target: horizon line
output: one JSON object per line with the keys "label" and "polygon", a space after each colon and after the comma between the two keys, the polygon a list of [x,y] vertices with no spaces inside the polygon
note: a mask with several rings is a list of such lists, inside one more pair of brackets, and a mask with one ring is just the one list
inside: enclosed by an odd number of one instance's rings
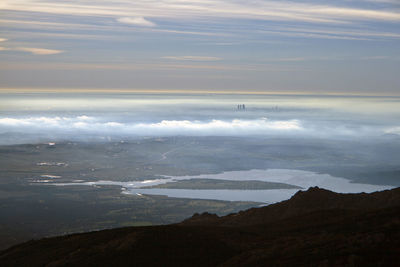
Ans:
{"label": "horizon line", "polygon": [[9,93],[84,93],[110,93],[108,94],[117,93],[139,93],[156,94],[160,93],[165,94],[197,94],[236,95],[283,95],[314,96],[343,96],[352,97],[350,96],[359,97],[400,97],[400,94],[396,95],[386,94],[366,93],[352,92],[354,93],[332,92],[327,92],[297,91],[245,91],[235,90],[231,91],[223,90],[195,90],[173,89],[132,89],[128,88],[124,89],[114,89],[92,88],[59,88],[55,89],[45,88],[40,89],[34,88],[0,88],[0,94]]}

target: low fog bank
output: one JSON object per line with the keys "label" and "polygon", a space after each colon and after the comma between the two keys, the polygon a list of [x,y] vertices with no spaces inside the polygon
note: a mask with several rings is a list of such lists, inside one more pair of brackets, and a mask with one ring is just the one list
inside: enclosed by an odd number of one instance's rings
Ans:
{"label": "low fog bank", "polygon": [[80,141],[109,141],[117,138],[132,138],[146,136],[251,136],[264,136],[294,138],[352,139],[358,139],[393,138],[400,137],[400,126],[364,125],[356,122],[352,123],[345,121],[314,121],[297,119],[281,120],[273,120],[268,118],[223,120],[213,119],[204,121],[196,120],[164,120],[152,122],[133,122],[120,119],[109,120],[102,118],[82,115],[74,117],[44,116],[38,117],[6,117],[0,118],[0,144],[15,144],[40,142],[52,140],[57,141],[63,140]]}
{"label": "low fog bank", "polygon": [[0,144],[14,144],[59,141],[108,141],[118,139],[129,139],[147,136],[151,137],[168,136],[251,136],[297,138],[348,139],[352,140],[363,139],[396,138],[400,136],[400,112],[398,108],[400,99],[395,98],[330,97],[278,96],[190,95],[111,94],[68,95],[59,94],[47,95],[32,94],[28,95],[5,95],[0,101]]}

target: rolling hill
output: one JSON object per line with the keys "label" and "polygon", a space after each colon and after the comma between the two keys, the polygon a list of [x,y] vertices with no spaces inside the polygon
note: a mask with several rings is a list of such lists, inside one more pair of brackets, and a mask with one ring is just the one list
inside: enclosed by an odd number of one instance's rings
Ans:
{"label": "rolling hill", "polygon": [[340,194],[315,187],[297,193],[289,200],[264,207],[251,209],[221,217],[210,213],[197,214],[179,224],[143,227],[130,227],[29,241],[0,252],[0,266],[124,266],[128,265],[141,266],[323,266],[397,266],[400,261],[400,188],[367,194]]}

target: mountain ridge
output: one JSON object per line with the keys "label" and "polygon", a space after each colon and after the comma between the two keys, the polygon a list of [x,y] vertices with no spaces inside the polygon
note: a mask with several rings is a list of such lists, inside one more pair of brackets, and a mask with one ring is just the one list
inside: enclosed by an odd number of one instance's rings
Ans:
{"label": "mountain ridge", "polygon": [[[268,222],[276,220],[282,219],[304,213],[327,209],[340,209],[358,211],[364,211],[400,205],[400,188],[369,193],[349,193],[345,194],[332,192],[332,191],[317,187],[311,187],[305,191],[300,190],[293,195],[290,199],[276,203],[263,207],[253,208],[233,214],[220,217],[209,213],[197,214],[183,221],[181,224],[186,225],[191,224],[193,225],[198,223],[202,224],[206,223],[223,225],[227,226],[231,225],[242,226]],[[254,216],[257,220],[251,220]]]}
{"label": "mountain ridge", "polygon": [[291,199],[264,207],[255,208],[221,217],[210,213],[197,214],[178,224],[144,227],[129,227],[29,241],[0,252],[0,266],[62,266],[66,265],[83,266],[121,266],[132,265],[155,266],[177,265],[186,266],[266,266],[311,266],[396,266],[400,259],[400,188],[372,193],[340,194],[316,187],[297,192]]}

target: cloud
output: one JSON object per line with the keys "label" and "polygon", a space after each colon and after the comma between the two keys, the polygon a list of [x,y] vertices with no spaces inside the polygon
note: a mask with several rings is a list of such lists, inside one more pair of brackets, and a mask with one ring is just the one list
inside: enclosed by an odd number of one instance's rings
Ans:
{"label": "cloud", "polygon": [[317,38],[322,39],[332,39],[355,40],[369,40],[376,39],[374,40],[393,39],[400,39],[400,33],[383,31],[376,31],[354,30],[350,30],[347,28],[335,27],[337,28],[327,27],[314,27],[310,28],[300,27],[285,27],[279,26],[277,27],[270,27],[264,30],[256,30],[257,33],[262,34],[276,35],[280,36],[297,37]]}
{"label": "cloud", "polygon": [[379,39],[385,38],[400,39],[400,33],[387,32],[381,31],[376,31],[354,30],[350,30],[347,28],[335,28],[335,29],[328,27],[309,28],[299,27],[285,27],[279,26],[270,28],[270,30],[265,32],[280,34],[284,33],[287,34],[293,33],[294,34],[314,34],[317,36],[327,36],[333,38],[350,38],[354,39],[359,38],[371,37]]}
{"label": "cloud", "polygon": [[218,61],[222,59],[218,57],[206,56],[164,56],[163,59],[175,60],[180,61]]}
{"label": "cloud", "polygon": [[300,130],[302,129],[300,122],[298,120],[278,121],[270,121],[265,118],[261,119],[255,120],[241,120],[237,119],[230,121],[217,120],[213,120],[208,122],[194,121],[184,120],[164,120],[158,123],[144,124],[139,124],[136,126],[155,130],[173,130],[177,131],[181,130],[186,131],[227,131],[233,133],[233,131],[248,132],[260,132],[272,130],[272,131],[279,130],[281,131]]}
{"label": "cloud", "polygon": [[400,2],[397,0],[366,0],[364,1],[376,3],[391,4],[395,4],[400,5]]}
{"label": "cloud", "polygon": [[400,135],[400,126],[396,127],[394,127],[386,130],[385,133],[390,134],[395,134]]}
{"label": "cloud", "polygon": [[[374,4],[368,5],[369,9],[359,1],[343,1],[320,4],[316,1],[274,1],[268,0],[247,2],[231,0],[202,1],[194,0],[166,0],[162,1],[148,0],[127,1],[123,0],[97,1],[79,0],[75,1],[61,2],[38,0],[21,0],[16,3],[12,1],[6,1],[0,8],[5,10],[24,11],[22,16],[11,16],[11,20],[4,18],[0,20],[6,24],[1,25],[12,29],[24,27],[28,29],[39,29],[39,31],[69,28],[75,30],[87,29],[91,31],[98,30],[103,34],[107,31],[110,35],[121,34],[128,34],[132,31],[146,31],[164,33],[212,36],[219,35],[249,36],[251,32],[262,36],[266,34],[302,38],[310,38],[348,40],[396,39],[400,38],[400,34],[396,32],[395,27],[391,28],[391,32],[385,32],[379,27],[370,27],[363,22],[373,23],[388,22],[400,23],[400,14],[399,10],[381,7]],[[276,21],[295,22],[307,22],[310,32],[306,29],[297,29],[287,30],[274,29],[273,22],[263,32],[260,27],[251,27],[254,20],[265,22]],[[73,23],[57,23],[35,16],[35,12],[46,13],[60,17],[59,15],[68,15]],[[342,32],[326,29],[313,29],[317,25],[362,29],[367,27],[375,30],[372,32]],[[100,23],[85,23],[88,19],[73,19],[72,16],[94,18]],[[245,22],[244,26],[223,28],[224,25],[240,22],[241,19]],[[219,27],[201,26],[205,23],[214,23]],[[160,21],[157,26],[154,22],[148,20],[148,18],[156,18]],[[138,25],[142,27],[125,27],[121,24]],[[120,24],[106,23],[111,20],[117,20]],[[53,37],[57,36],[52,31]],[[23,32],[18,33],[23,36]]]}
{"label": "cloud", "polygon": [[[135,18],[152,17],[165,18],[177,20],[185,20],[189,19],[194,20],[201,18],[212,18],[219,19],[224,18],[247,19],[251,19],[271,21],[298,21],[324,23],[339,23],[348,22],[356,20],[375,21],[400,21],[400,14],[395,10],[373,9],[357,8],[353,6],[347,7],[342,5],[326,4],[322,5],[317,3],[310,2],[280,1],[242,1],[222,0],[208,1],[188,0],[184,1],[176,0],[166,0],[162,1],[148,0],[126,1],[116,0],[95,2],[91,1],[83,0],[65,3],[66,2],[50,2],[42,0],[22,0],[18,1],[7,1],[0,6],[0,9],[14,11],[38,12],[62,15],[118,17],[135,21]],[[131,18],[132,14],[140,16]]]}
{"label": "cloud", "polygon": [[151,123],[142,123],[110,121],[102,121],[94,117],[82,116],[76,117],[41,117],[19,118],[0,118],[0,131],[4,132],[13,131],[18,131],[25,132],[27,128],[32,133],[45,131],[55,133],[75,132],[86,133],[111,134],[115,133],[131,135],[149,135],[153,136],[166,135],[192,135],[196,136],[201,135],[260,135],[277,133],[282,132],[302,131],[303,129],[300,121],[296,120],[278,120],[274,121],[264,118],[253,120],[244,120],[240,119],[228,120],[193,121],[185,120],[163,120],[159,122]]}
{"label": "cloud", "polygon": [[390,58],[386,56],[368,56],[366,57],[362,57],[361,60],[384,60]]}
{"label": "cloud", "polygon": [[[356,126],[352,123],[343,122],[337,123],[329,123],[318,121],[309,121],[306,116],[303,120],[295,119],[286,119],[274,120],[265,118],[251,119],[231,119],[183,120],[135,121],[127,121],[125,117],[116,117],[110,118],[90,116],[63,117],[58,116],[39,116],[35,117],[0,117],[0,137],[7,133],[27,133],[32,138],[39,138],[48,135],[57,140],[73,138],[70,140],[84,140],[88,136],[95,138],[109,137],[161,136],[175,136],[179,135],[188,136],[283,136],[329,138],[355,138],[376,137],[386,133],[400,135],[400,127],[390,127],[363,125]],[[9,143],[19,141],[10,139]]]}
{"label": "cloud", "polygon": [[23,47],[7,48],[9,47],[0,47],[0,51],[12,51],[27,52],[31,53],[35,55],[50,55],[62,53],[65,51],[61,50],[58,50],[41,48]]}
{"label": "cloud", "polygon": [[[14,29],[19,29],[18,31],[23,37],[30,36],[62,37],[66,38],[97,39],[113,38],[119,40],[122,38],[118,34],[130,34],[134,31],[139,32],[148,31],[156,33],[167,33],[183,35],[216,36],[225,37],[231,35],[226,33],[219,33],[207,31],[179,30],[167,29],[163,29],[152,27],[125,27],[116,25],[96,24],[87,24],[72,22],[74,23],[58,22],[53,22],[33,20],[9,19],[0,19],[0,25],[10,27]],[[62,33],[59,31],[67,28],[72,29],[77,29],[80,31],[90,31],[90,34],[74,33]],[[97,31],[102,33],[96,34],[92,34]],[[21,31],[22,28],[26,31]],[[33,28],[36,31],[32,31]],[[49,32],[42,32],[47,31]]]}
{"label": "cloud", "polygon": [[0,37],[0,42],[3,42],[8,40],[9,39],[1,38]]}
{"label": "cloud", "polygon": [[142,17],[125,17],[117,19],[118,22],[126,24],[130,24],[137,25],[141,26],[152,27],[156,26],[156,24]]}
{"label": "cloud", "polygon": [[18,51],[27,52],[31,53],[35,55],[49,55],[62,53],[65,51],[60,50],[48,49],[40,48],[22,47],[17,47],[10,50]]}
{"label": "cloud", "polygon": [[295,62],[304,61],[307,59],[303,57],[290,57],[288,58],[282,58],[272,59],[268,59],[268,61],[287,62]]}
{"label": "cloud", "polygon": [[311,6],[309,10],[301,10],[305,13],[311,15],[315,15],[319,14],[325,17],[331,18],[336,20],[340,18],[346,19],[359,20],[365,20],[370,19],[374,20],[391,21],[400,21],[400,13],[375,10],[362,9],[337,7],[333,6],[314,6],[316,7]]}
{"label": "cloud", "polygon": [[[190,61],[178,63],[179,62],[151,63],[142,62],[134,63],[77,63],[55,62],[19,62],[5,61],[4,64],[0,64],[0,70],[78,70],[124,70],[135,71],[139,70],[158,71],[186,70],[225,71],[239,72],[243,71],[260,72],[307,72],[311,70],[303,67],[289,66],[272,66],[269,64],[219,64],[203,63],[194,61]],[[215,77],[221,78],[223,74],[219,74]],[[170,73],[168,77],[172,77]]]}

